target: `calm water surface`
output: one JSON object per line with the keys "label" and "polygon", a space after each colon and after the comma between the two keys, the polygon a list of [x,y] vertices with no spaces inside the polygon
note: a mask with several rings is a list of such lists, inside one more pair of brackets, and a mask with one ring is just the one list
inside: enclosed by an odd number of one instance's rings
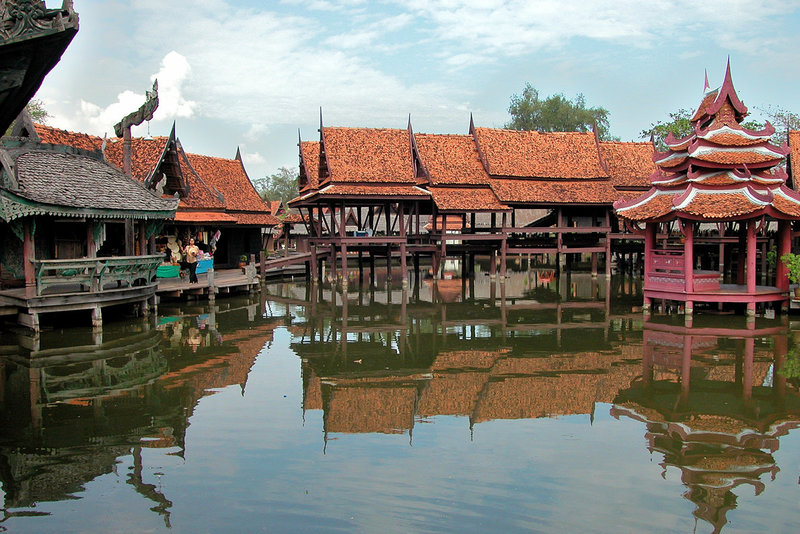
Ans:
{"label": "calm water surface", "polygon": [[552,281],[547,271],[514,272],[505,287],[480,276],[474,280],[425,281],[405,291],[398,287],[351,287],[347,294],[293,283],[269,284],[260,296],[219,299],[216,304],[161,304],[157,318],[110,323],[100,335],[80,328],[55,328],[36,338],[6,331],[0,351],[0,532],[325,532],[797,532],[800,528],[800,393],[800,323],[759,317],[754,324],[736,316],[697,316],[689,327],[681,316],[642,318],[638,282],[629,278],[595,279],[583,274]]}

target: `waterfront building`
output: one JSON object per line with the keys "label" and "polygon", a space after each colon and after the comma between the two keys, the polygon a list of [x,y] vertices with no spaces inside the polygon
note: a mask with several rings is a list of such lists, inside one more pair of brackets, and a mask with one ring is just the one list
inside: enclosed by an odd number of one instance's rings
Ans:
{"label": "waterfront building", "polygon": [[[751,131],[740,125],[748,111],[735,92],[728,64],[722,87],[707,91],[692,119],[693,133],[679,140],[670,134],[666,139],[667,151],[658,153],[653,157],[658,169],[650,178],[651,189],[640,197],[619,200],[614,205],[618,216],[645,235],[644,307],[649,311],[655,298],[682,302],[687,315],[691,315],[695,303],[737,303],[746,305],[748,315],[755,315],[757,302],[788,306],[788,281],[784,264],[778,261],[775,286],[757,285],[758,255],[757,241],[759,234],[764,238],[774,227],[777,231],[777,258],[791,251],[791,222],[800,219],[800,195],[786,185],[788,176],[781,164],[789,152],[788,146],[777,147],[769,142],[775,128],[768,124],[762,131]],[[697,268],[701,259],[695,252],[695,241],[701,231],[701,223],[715,226],[712,231],[703,230],[703,236],[715,238],[719,246],[716,269]],[[731,284],[725,284],[722,276],[732,263]],[[766,263],[766,251],[762,250],[762,272]],[[726,237],[735,239],[728,247],[726,256]]]}

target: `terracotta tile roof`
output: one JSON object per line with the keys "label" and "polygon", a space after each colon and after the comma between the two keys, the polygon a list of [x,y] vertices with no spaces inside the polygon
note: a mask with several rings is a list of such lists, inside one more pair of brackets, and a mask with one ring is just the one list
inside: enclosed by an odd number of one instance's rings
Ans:
{"label": "terracotta tile roof", "polygon": [[240,225],[273,226],[281,225],[281,220],[273,215],[265,213],[245,213],[237,212],[229,214],[237,220]]}
{"label": "terracotta tile roof", "polygon": [[317,141],[304,141],[300,143],[300,170],[299,183],[301,191],[307,189],[317,189],[319,185],[319,171],[320,143]]}
{"label": "terracotta tile roof", "polygon": [[250,181],[241,161],[209,156],[186,153],[192,166],[205,183],[215,188],[223,194],[226,209],[230,211],[246,211],[261,212],[265,214],[269,213],[269,207],[260,197]]}
{"label": "terracotta tile roof", "polygon": [[509,210],[510,208],[500,202],[494,192],[488,186],[484,187],[441,187],[435,186],[430,188],[430,192],[437,207],[440,211],[468,211],[472,212]]}
{"label": "terracotta tile roof", "polygon": [[[135,138],[131,139],[131,171],[132,177],[140,181],[143,181],[150,177],[161,159],[167,144],[170,138],[158,136],[151,139]],[[106,144],[105,153],[107,160],[122,170],[124,167],[123,140],[119,138],[111,138]]]}
{"label": "terracotta tile roof", "polygon": [[596,178],[607,178],[609,174],[602,166],[594,133],[568,132],[544,133],[540,132],[482,128],[474,128],[479,149],[485,158],[488,165],[488,172],[494,176],[577,179]]}
{"label": "terracotta tile roof", "polygon": [[652,159],[654,151],[652,143],[624,142],[615,142],[601,141],[600,146],[602,156],[608,166],[610,177],[614,187],[627,189],[636,188],[649,188],[650,184],[649,178],[657,169]]}
{"label": "terracotta tile roof", "polygon": [[426,198],[430,196],[429,192],[416,186],[410,184],[406,185],[387,185],[367,183],[354,183],[350,184],[335,184],[324,186],[315,194],[321,197],[358,196],[363,196],[367,197],[372,196],[378,197],[393,196],[397,196]]}
{"label": "terracotta tile roof", "polygon": [[795,189],[800,189],[800,131],[790,131],[788,141],[790,149],[790,164],[789,168],[792,178],[792,184]]}
{"label": "terracotta tile roof", "polygon": [[101,149],[103,139],[99,137],[86,134],[67,131],[40,124],[34,124],[36,132],[42,143],[56,144],[60,145],[71,146],[89,151]]}
{"label": "terracotta tile roof", "polygon": [[210,210],[225,208],[225,204],[221,193],[210,185],[206,183],[194,169],[185,152],[179,146],[179,164],[182,175],[188,186],[189,191],[189,195],[180,201],[180,208],[190,208]]}
{"label": "terracotta tile roof", "polygon": [[216,222],[235,223],[237,222],[237,218],[220,211],[190,211],[182,210],[177,212],[174,220],[177,222],[195,222],[199,223],[206,222]]}
{"label": "terracotta tile roof", "polygon": [[546,205],[574,203],[572,204],[611,204],[620,197],[609,180],[581,180],[577,181],[551,180],[499,179],[492,180],[492,188],[501,202],[506,203],[534,203]]}
{"label": "terracotta tile roof", "polygon": [[416,183],[413,168],[409,130],[401,129],[338,128],[322,127],[321,134],[331,182],[335,183],[346,182]]}
{"label": "terracotta tile roof", "polygon": [[490,179],[482,163],[473,137],[468,135],[442,135],[416,134],[415,137],[421,161],[428,173],[432,184],[488,184]]}

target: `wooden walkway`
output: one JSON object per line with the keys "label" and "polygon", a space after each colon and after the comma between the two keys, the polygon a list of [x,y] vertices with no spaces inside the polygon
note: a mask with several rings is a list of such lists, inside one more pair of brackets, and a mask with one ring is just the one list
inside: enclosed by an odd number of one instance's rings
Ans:
{"label": "wooden walkway", "polygon": [[163,298],[181,298],[185,296],[206,298],[213,299],[215,295],[257,290],[261,280],[255,273],[255,266],[249,265],[246,274],[241,268],[214,270],[211,278],[208,273],[197,274],[198,282],[194,284],[189,283],[188,278],[173,278],[159,279],[156,294]]}

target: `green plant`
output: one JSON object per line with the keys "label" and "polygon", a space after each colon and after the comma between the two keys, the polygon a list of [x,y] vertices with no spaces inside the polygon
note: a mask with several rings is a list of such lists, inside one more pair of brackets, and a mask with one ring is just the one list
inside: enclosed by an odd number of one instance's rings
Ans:
{"label": "green plant", "polygon": [[800,254],[791,253],[787,253],[780,258],[787,269],[787,276],[790,281],[795,284],[800,283]]}
{"label": "green plant", "polygon": [[767,252],[766,259],[769,266],[769,267],[773,268],[776,266],[777,262],[777,251],[773,249],[772,249]]}
{"label": "green plant", "polygon": [[778,370],[778,373],[788,379],[796,378],[800,378],[800,346],[796,345],[788,351],[788,352],[782,368]]}
{"label": "green plant", "polygon": [[245,263],[247,262],[248,258],[246,254],[242,254],[240,257],[240,262]]}

